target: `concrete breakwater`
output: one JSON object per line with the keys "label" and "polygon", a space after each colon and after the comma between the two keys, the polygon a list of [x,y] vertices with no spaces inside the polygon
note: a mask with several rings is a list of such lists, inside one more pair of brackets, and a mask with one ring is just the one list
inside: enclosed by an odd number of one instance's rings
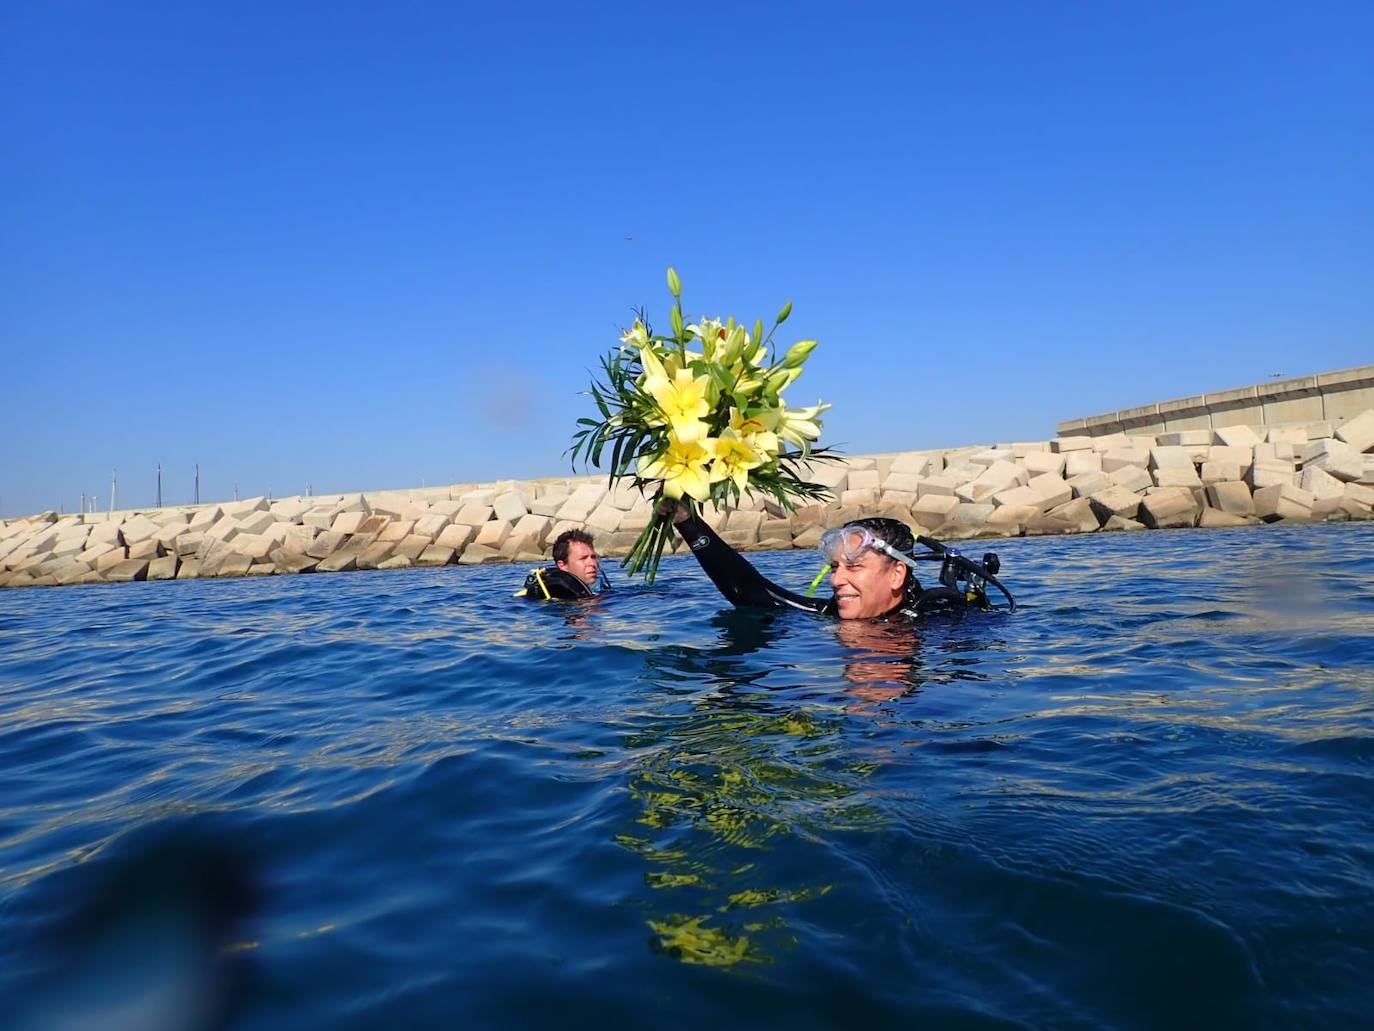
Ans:
{"label": "concrete breakwater", "polygon": [[[705,513],[726,541],[743,550],[814,548],[823,530],[862,515],[890,515],[943,539],[1374,518],[1374,408],[1340,422],[1315,422],[1254,428],[1246,425],[1145,435],[1115,434],[1068,436],[1057,440],[866,456],[814,466],[813,478],[834,491],[834,501],[788,513],[769,503],[751,501],[736,510]],[[0,524],[0,586],[18,587],[474,564],[498,561],[543,563],[557,534],[573,526],[594,532],[603,555],[624,555],[652,516],[649,502],[627,485],[608,490],[603,476],[459,485],[437,489],[242,501],[177,508],[76,515],[49,512]]]}

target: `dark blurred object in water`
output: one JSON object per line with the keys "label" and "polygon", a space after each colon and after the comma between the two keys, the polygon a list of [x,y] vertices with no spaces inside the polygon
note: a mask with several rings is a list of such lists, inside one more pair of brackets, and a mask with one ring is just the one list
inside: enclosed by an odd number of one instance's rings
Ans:
{"label": "dark blurred object in water", "polygon": [[255,906],[256,893],[246,855],[224,837],[184,824],[139,833],[111,845],[112,857],[101,856],[55,876],[44,892],[50,919],[33,944],[34,974],[13,1028],[136,1028],[142,1031],[195,1031],[224,1027],[242,996],[250,967],[239,945]]}

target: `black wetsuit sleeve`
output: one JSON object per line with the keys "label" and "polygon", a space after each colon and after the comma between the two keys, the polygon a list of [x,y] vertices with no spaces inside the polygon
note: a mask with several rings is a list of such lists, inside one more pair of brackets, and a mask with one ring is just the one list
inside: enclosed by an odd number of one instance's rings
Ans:
{"label": "black wetsuit sleeve", "polygon": [[742,556],[727,544],[700,518],[693,516],[675,525],[703,569],[728,601],[739,607],[787,607],[828,614],[831,610],[831,600],[803,596],[786,590],[767,579]]}

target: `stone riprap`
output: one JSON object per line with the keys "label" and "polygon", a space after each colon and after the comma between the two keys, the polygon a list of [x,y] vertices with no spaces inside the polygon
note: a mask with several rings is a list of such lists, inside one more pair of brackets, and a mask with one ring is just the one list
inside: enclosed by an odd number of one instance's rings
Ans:
{"label": "stone riprap", "polygon": [[[746,550],[814,548],[823,530],[863,515],[889,515],[941,539],[1374,518],[1374,413],[1372,408],[1342,421],[1263,428],[1241,426],[1141,435],[1070,436],[1048,441],[855,457],[814,466],[811,477],[833,491],[833,501],[787,512],[770,503],[750,501],[732,511],[708,509],[704,516],[732,546]],[[78,515],[47,513],[0,523],[0,585],[10,587],[380,569],[494,562],[545,562],[556,535],[573,526],[593,531],[603,555],[624,556],[652,515],[648,501],[628,485],[608,489],[602,476],[460,485],[437,489],[239,501],[190,507]]]}

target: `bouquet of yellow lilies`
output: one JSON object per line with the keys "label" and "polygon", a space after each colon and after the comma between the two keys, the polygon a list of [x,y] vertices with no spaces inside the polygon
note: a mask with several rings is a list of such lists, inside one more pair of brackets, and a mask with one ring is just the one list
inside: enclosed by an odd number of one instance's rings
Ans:
{"label": "bouquet of yellow lilies", "polygon": [[[817,341],[800,340],[778,358],[771,337],[792,311],[790,302],[783,307],[766,336],[760,319],[750,331],[733,319],[686,324],[682,312],[680,279],[671,267],[666,275],[673,298],[671,336],[654,335],[641,311],[617,348],[600,359],[606,381],[593,383],[589,392],[602,418],[581,418],[571,446],[571,458],[599,467],[606,448],[610,447],[610,483],[630,477],[643,493],[652,489],[654,502],[662,498],[685,500],[689,508],[710,501],[722,506],[737,503],[745,493],[766,493],[787,511],[804,501],[828,498],[828,490],[803,478],[804,462],[833,457],[828,449],[811,446],[819,438],[824,404],[801,408],[787,408],[781,395],[798,377]],[[643,570],[651,583],[671,534],[671,516],[656,512],[622,564],[633,574]]]}

